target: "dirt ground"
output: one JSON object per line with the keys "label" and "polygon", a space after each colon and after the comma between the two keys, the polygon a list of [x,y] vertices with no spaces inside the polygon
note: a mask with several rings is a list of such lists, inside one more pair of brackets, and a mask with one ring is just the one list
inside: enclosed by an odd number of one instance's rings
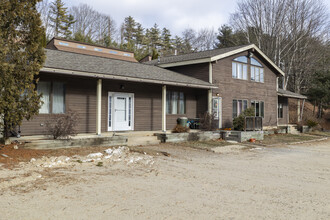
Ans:
{"label": "dirt ground", "polygon": [[[49,157],[37,157],[38,152],[31,153],[37,158],[32,160],[27,158],[18,164],[0,167],[0,204],[1,210],[0,219],[142,219],[307,219],[330,219],[330,139],[308,143],[268,147],[259,146],[247,148],[234,145],[222,146],[214,153],[209,150],[192,148],[187,145],[172,145],[166,144],[130,149],[124,148],[112,149],[105,152],[105,148],[83,149],[75,149],[52,152]],[[6,153],[11,154],[7,148]]]}

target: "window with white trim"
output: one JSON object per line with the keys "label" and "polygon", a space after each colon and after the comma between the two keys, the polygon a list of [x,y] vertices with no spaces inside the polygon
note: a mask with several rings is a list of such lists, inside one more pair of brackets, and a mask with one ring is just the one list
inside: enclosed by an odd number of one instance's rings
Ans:
{"label": "window with white trim", "polygon": [[37,90],[38,94],[42,94],[41,100],[43,103],[40,108],[39,111],[40,114],[60,114],[65,113],[65,87],[64,83],[60,82],[43,81],[39,81],[37,85]]}
{"label": "window with white trim", "polygon": [[248,65],[247,67],[248,60],[246,56],[241,56],[234,59],[233,58],[232,67],[232,76],[233,78],[247,80],[247,73]]}
{"label": "window with white trim", "polygon": [[251,81],[260,82],[264,82],[264,69],[260,62],[258,62],[255,58],[251,58],[251,66],[250,71],[251,77]]}
{"label": "window with white trim", "polygon": [[184,114],[186,113],[185,100],[185,95],[183,92],[171,91],[167,91],[166,96],[166,108],[167,114]]}
{"label": "window with white trim", "polygon": [[260,117],[264,117],[264,102],[262,101],[251,101],[251,108],[252,106],[255,110],[255,116]]}
{"label": "window with white trim", "polygon": [[234,99],[233,102],[233,116],[232,114],[233,118],[234,118],[238,117],[243,111],[247,109],[248,102],[246,101],[248,100],[240,100]]}

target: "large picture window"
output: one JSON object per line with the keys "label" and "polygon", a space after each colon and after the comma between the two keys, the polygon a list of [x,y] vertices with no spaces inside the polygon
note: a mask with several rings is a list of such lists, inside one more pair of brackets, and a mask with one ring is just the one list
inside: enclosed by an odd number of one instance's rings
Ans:
{"label": "large picture window", "polygon": [[262,65],[257,60],[253,58],[251,58],[251,70],[250,68],[251,74],[251,81],[260,82],[264,82],[264,69]]}
{"label": "large picture window", "polygon": [[49,113],[58,114],[65,113],[65,88],[64,83],[60,82],[41,81],[37,84],[37,88],[38,94],[42,94],[41,100],[43,103],[39,111],[40,114],[51,114]]}
{"label": "large picture window", "polygon": [[255,110],[255,116],[262,117],[264,117],[264,102],[262,101],[251,101],[251,108],[252,106]]}
{"label": "large picture window", "polygon": [[235,58],[232,63],[232,76],[233,78],[247,80],[247,64],[248,62],[247,57],[243,56],[242,56]]}
{"label": "large picture window", "polygon": [[247,102],[248,104],[247,100],[240,100],[234,99],[233,102],[233,118],[235,118],[239,116],[243,111],[247,109]]}
{"label": "large picture window", "polygon": [[166,108],[167,114],[184,114],[186,113],[185,100],[185,96],[183,92],[171,91],[167,91],[166,96]]}

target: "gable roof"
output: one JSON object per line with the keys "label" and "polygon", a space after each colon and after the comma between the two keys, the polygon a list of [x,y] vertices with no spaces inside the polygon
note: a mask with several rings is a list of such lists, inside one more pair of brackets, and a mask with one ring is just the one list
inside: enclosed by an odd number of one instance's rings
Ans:
{"label": "gable roof", "polygon": [[98,78],[113,79],[129,81],[152,83],[177,86],[182,86],[200,88],[217,88],[217,87],[207,82],[158,67],[154,66],[131,62],[95,56],[75,53],[63,51],[46,49],[46,60],[41,72],[46,72],[80,76],[84,76]]}
{"label": "gable roof", "polygon": [[180,55],[176,55],[166,57],[162,57],[158,60],[153,60],[145,63],[147,64],[159,66],[164,68],[171,67],[187,65],[211,62],[219,60],[235,54],[249,50],[254,50],[260,54],[268,63],[282,75],[285,75],[283,71],[264,54],[257,46],[253,44],[248,44],[250,45],[245,45],[233,47],[223,48],[205,51],[199,52]]}

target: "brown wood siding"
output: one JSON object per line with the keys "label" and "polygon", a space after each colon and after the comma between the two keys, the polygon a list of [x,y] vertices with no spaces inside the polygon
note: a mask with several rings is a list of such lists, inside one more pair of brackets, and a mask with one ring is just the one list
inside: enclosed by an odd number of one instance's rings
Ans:
{"label": "brown wood siding", "polygon": [[279,118],[278,120],[278,124],[280,125],[284,125],[288,124],[288,98],[284,97],[280,97],[279,95],[278,99],[278,103],[284,104],[283,105],[283,118]]}
{"label": "brown wood siding", "polygon": [[253,57],[259,61],[264,66],[264,83],[256,82],[250,80],[250,65],[248,65],[248,80],[236,79],[232,78],[232,60],[239,56],[247,56],[247,51],[242,53],[231,56],[221,60],[213,64],[213,83],[220,88],[213,90],[213,95],[219,93],[222,98],[223,109],[222,110],[222,127],[232,127],[232,105],[233,99],[244,99],[248,100],[248,107],[251,107],[251,100],[264,101],[264,113],[263,126],[277,126],[277,105],[278,99],[276,87],[276,75],[265,62],[255,55]]}
{"label": "brown wood siding", "polygon": [[168,69],[182,74],[196,78],[204,81],[209,82],[209,63],[200,63],[202,64],[196,64],[183,66],[171,67],[166,69]]}
{"label": "brown wood siding", "polygon": [[[276,126],[277,122],[277,105],[276,76],[273,67],[265,64],[266,62],[262,58],[255,54],[253,57],[263,64],[264,68],[264,83],[250,81],[250,65],[248,65],[248,80],[236,79],[232,78],[232,60],[237,57],[242,56],[247,56],[248,52],[246,51],[217,61],[212,64],[213,74],[213,83],[220,88],[217,89],[213,89],[213,96],[219,93],[220,97],[222,97],[222,127],[232,127],[232,105],[233,99],[247,99],[250,107],[252,100],[260,101],[264,101],[265,105],[264,107],[265,115],[263,122],[264,126]],[[197,64],[177,67],[169,68],[168,69],[204,80],[204,81],[208,81],[209,71],[209,63]],[[203,102],[207,107],[207,93],[202,97],[206,97]],[[199,109],[198,112],[202,112]]]}
{"label": "brown wood siding", "polygon": [[[108,131],[108,92],[134,93],[134,130],[139,131],[161,130],[162,117],[161,106],[161,98],[162,86],[153,84],[108,80],[103,80],[102,85],[102,132]],[[96,79],[90,78],[72,77],[52,74],[40,73],[40,80],[48,80],[65,82],[66,88],[66,93],[65,98],[66,110],[70,109],[77,112],[79,116],[79,122],[77,128],[78,133],[94,133],[96,130]],[[182,115],[167,115],[167,129],[171,129],[175,126],[177,118],[182,116],[189,117],[197,117],[199,111],[202,112],[206,110],[204,101],[206,99],[203,94],[207,94],[206,90],[175,87],[168,87],[167,90],[180,91],[185,92],[186,98],[186,114]],[[24,121],[21,127],[22,135],[37,135],[46,134],[45,129],[45,123],[50,118],[51,114],[41,114],[28,121]],[[125,89],[120,89],[122,84]]]}

